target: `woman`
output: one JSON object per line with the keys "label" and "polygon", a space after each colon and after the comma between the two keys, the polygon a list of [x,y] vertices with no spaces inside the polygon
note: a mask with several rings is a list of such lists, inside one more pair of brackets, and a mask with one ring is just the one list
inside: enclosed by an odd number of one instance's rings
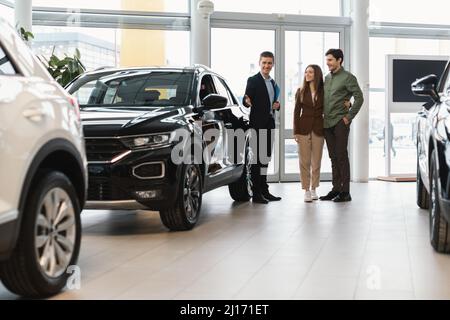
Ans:
{"label": "woman", "polygon": [[[320,172],[324,141],[323,127],[324,87],[323,74],[321,68],[317,65],[309,65],[306,69],[302,88],[297,89],[294,114],[294,138],[298,145],[302,187],[305,191],[304,202],[312,202],[319,199],[316,190],[319,186],[320,182]],[[351,107],[350,101],[344,101],[344,107],[348,109]]]}
{"label": "woman", "polygon": [[323,115],[324,87],[323,74],[321,68],[316,65],[309,65],[306,69],[302,87],[297,90],[295,99],[294,124],[294,130],[295,140],[298,145],[302,187],[305,191],[304,202],[310,202],[319,199],[317,195],[316,190],[320,183],[320,170],[324,143],[323,126]]}

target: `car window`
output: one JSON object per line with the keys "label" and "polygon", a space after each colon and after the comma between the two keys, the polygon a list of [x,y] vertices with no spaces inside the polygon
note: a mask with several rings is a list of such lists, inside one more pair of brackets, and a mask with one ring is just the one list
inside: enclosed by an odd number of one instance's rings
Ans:
{"label": "car window", "polygon": [[16,73],[15,69],[13,65],[2,48],[0,46],[0,75],[15,75]]}
{"label": "car window", "polygon": [[215,76],[216,77],[214,77],[218,93],[219,94],[222,96],[227,98],[228,100],[228,105],[232,104],[232,100],[233,101],[230,97],[229,93],[226,87],[222,81],[223,80],[219,78]]}
{"label": "car window", "polygon": [[201,104],[203,100],[203,99],[210,94],[214,94],[218,93],[212,78],[211,75],[204,75],[202,78],[199,91],[199,99]]}
{"label": "car window", "polygon": [[225,80],[219,78],[219,79],[224,86],[225,86],[228,93],[230,104],[237,105],[239,104],[237,100],[235,98],[232,92],[229,87],[225,81]]}
{"label": "car window", "polygon": [[181,106],[190,104],[192,77],[191,73],[157,71],[155,72],[135,73],[131,72],[121,73],[105,74],[97,77],[85,83],[73,92],[69,90],[78,100],[81,106],[110,106],[110,107],[127,105],[128,106]]}

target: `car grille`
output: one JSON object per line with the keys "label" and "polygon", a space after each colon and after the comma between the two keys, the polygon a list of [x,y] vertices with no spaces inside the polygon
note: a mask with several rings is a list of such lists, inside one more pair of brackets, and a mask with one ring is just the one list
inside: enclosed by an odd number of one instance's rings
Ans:
{"label": "car grille", "polygon": [[85,137],[85,143],[87,158],[89,162],[106,162],[111,161],[115,157],[129,150],[122,143],[119,139],[109,138],[91,138]]}
{"label": "car grille", "polygon": [[97,178],[93,179],[89,179],[88,196],[88,200],[94,200],[98,201],[105,200],[112,200],[112,187],[110,181],[107,179],[100,179]]}

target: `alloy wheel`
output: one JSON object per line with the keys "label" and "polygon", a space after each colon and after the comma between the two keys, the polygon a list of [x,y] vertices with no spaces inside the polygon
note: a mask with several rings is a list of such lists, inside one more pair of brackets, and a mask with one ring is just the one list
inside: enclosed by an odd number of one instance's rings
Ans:
{"label": "alloy wheel", "polygon": [[70,197],[67,192],[60,188],[53,188],[47,192],[40,204],[35,228],[35,246],[36,256],[41,269],[47,276],[54,278],[58,277],[65,272],[70,263],[73,254],[76,235],[76,224],[75,211]]}
{"label": "alloy wheel", "polygon": [[188,220],[191,222],[195,222],[200,206],[200,199],[201,193],[200,186],[201,188],[200,180],[200,176],[198,170],[196,166],[189,166],[186,170],[185,174],[183,194],[184,200],[184,205]]}

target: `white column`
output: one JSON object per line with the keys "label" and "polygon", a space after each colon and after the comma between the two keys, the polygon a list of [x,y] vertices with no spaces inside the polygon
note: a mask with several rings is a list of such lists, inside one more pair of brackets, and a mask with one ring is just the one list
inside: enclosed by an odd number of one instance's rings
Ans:
{"label": "white column", "polygon": [[16,0],[15,3],[15,23],[19,28],[22,27],[27,31],[32,31],[32,0]]}
{"label": "white column", "polygon": [[351,71],[357,77],[359,85],[363,91],[365,102],[353,124],[353,133],[352,137],[353,143],[353,159],[352,168],[353,173],[352,177],[354,182],[368,182],[369,176],[369,30],[368,26],[369,22],[369,0],[352,0],[351,5],[352,30],[351,43]]}
{"label": "white column", "polygon": [[213,2],[208,0],[191,0],[191,23],[190,42],[191,64],[202,64],[210,67],[210,17],[214,9]]}

